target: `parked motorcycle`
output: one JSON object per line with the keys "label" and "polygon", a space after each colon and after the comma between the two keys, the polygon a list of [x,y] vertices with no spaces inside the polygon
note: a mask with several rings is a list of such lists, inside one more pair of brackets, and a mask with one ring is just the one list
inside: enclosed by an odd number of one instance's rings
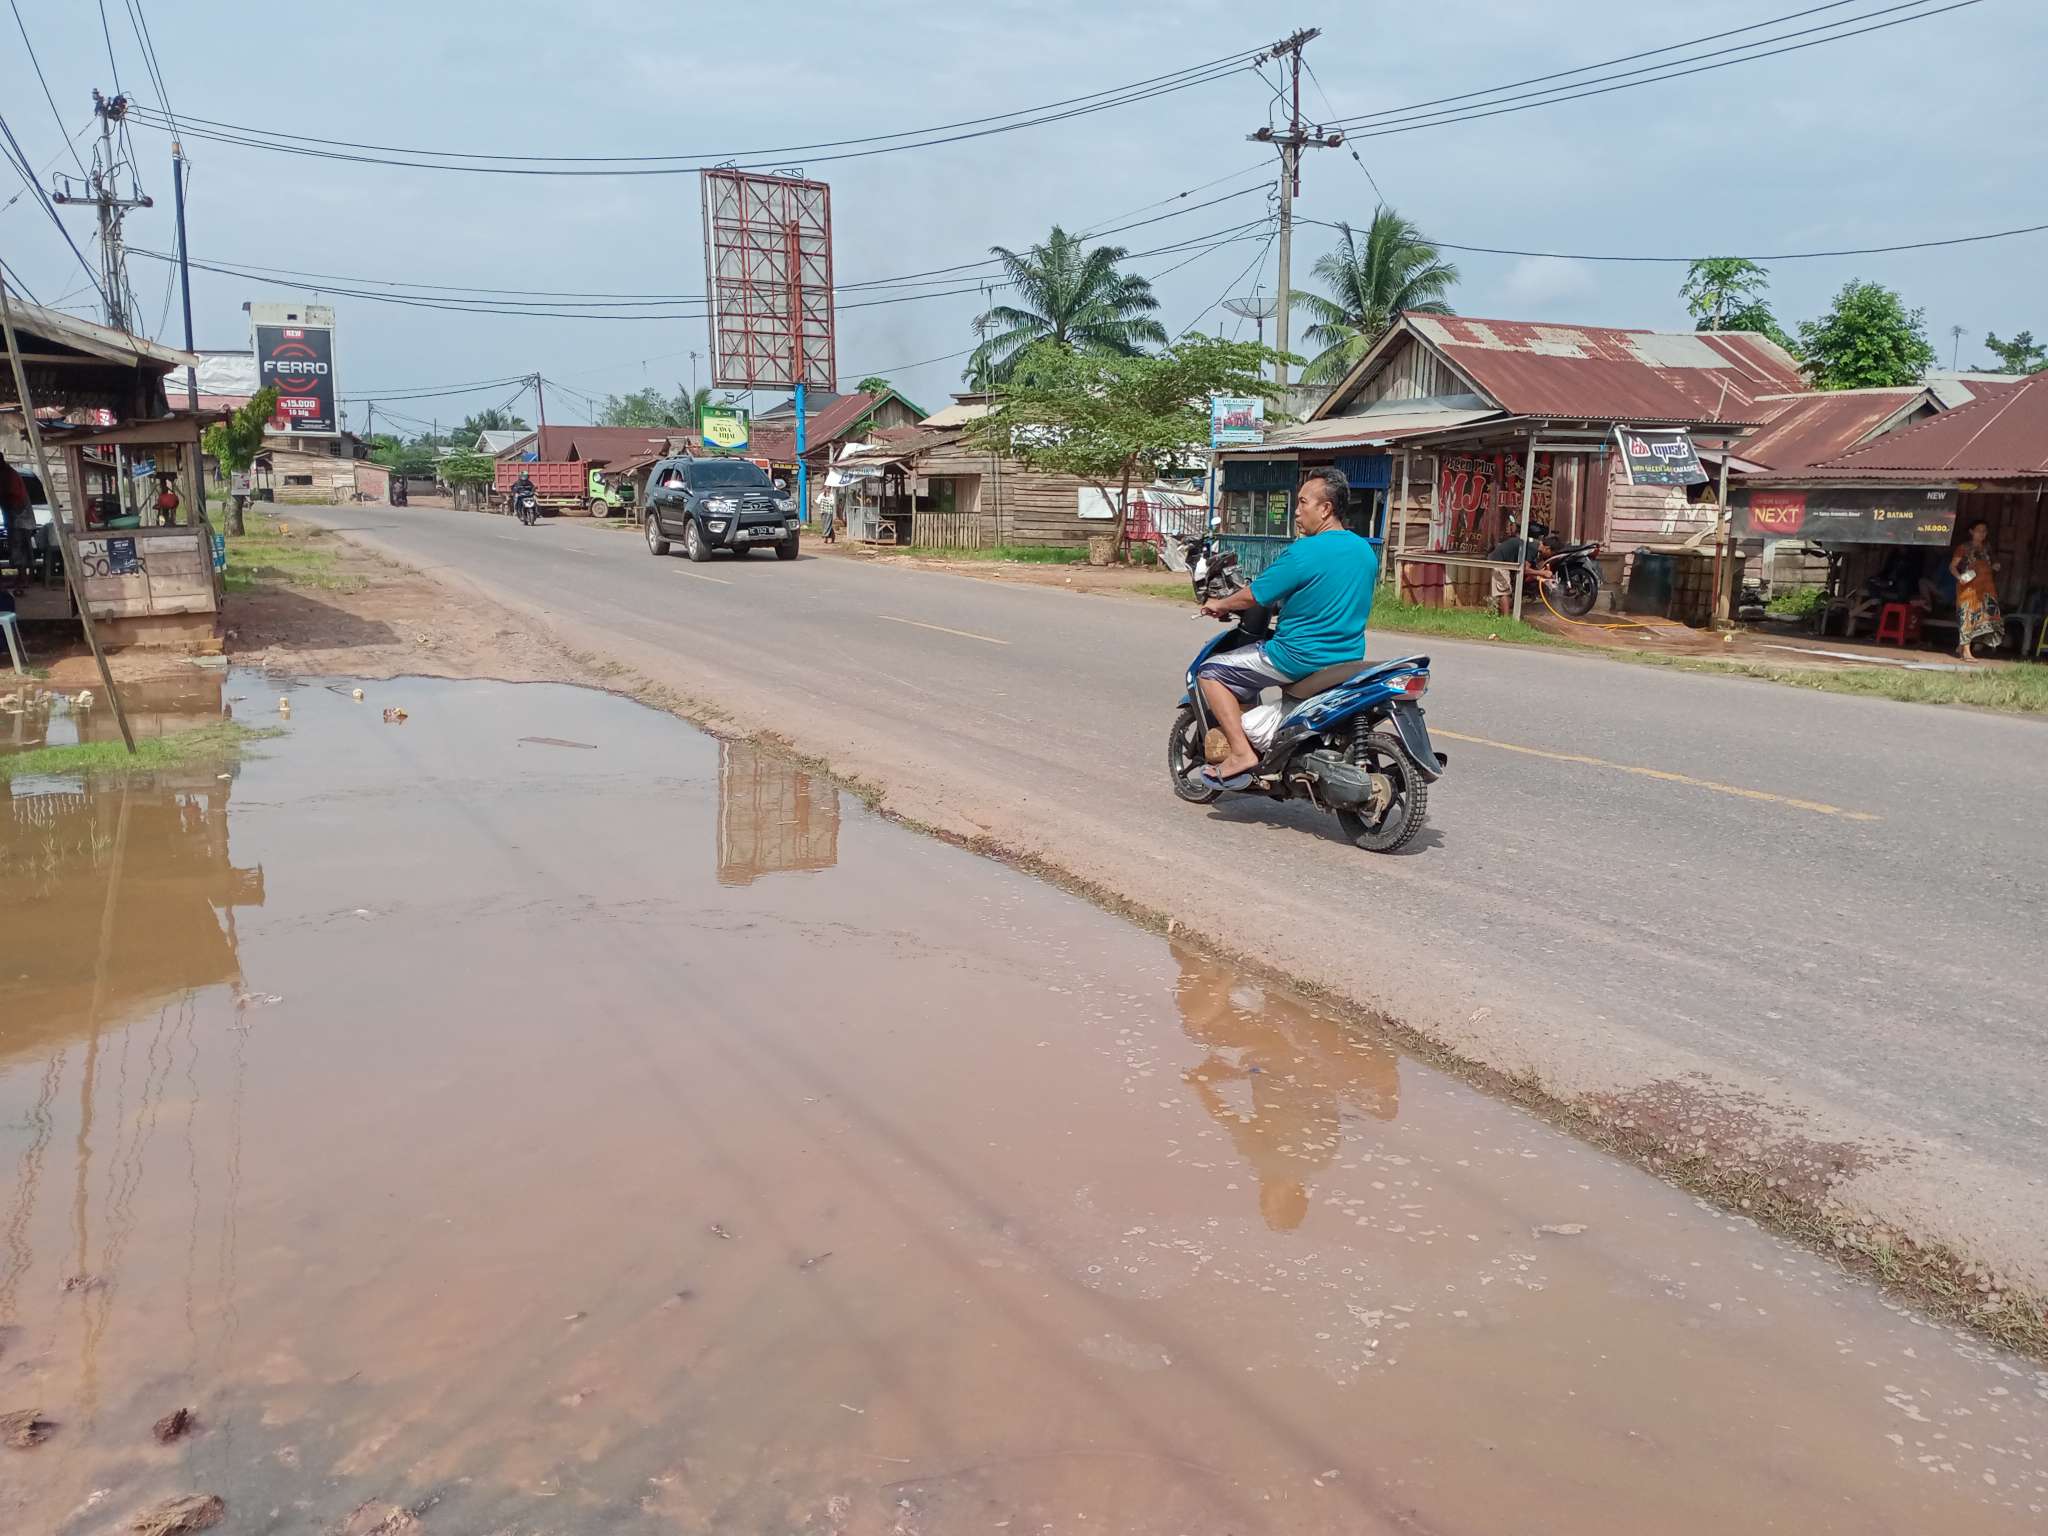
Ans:
{"label": "parked motorcycle", "polygon": [[[1374,664],[1363,660],[1323,669],[1284,687],[1280,703],[1246,711],[1247,729],[1263,752],[1246,792],[1280,800],[1301,798],[1336,816],[1348,840],[1368,851],[1392,853],[1406,846],[1424,827],[1429,785],[1439,779],[1449,760],[1430,743],[1421,701],[1431,679],[1428,657],[1411,656]],[[1186,689],[1168,737],[1168,765],[1174,791],[1185,802],[1208,805],[1225,792],[1202,777],[1212,724],[1195,677],[1200,666],[1212,656],[1270,638],[1279,610],[1256,607],[1234,615],[1236,622],[1202,647],[1187,670]],[[1197,602],[1227,595],[1247,585],[1234,556],[1206,537],[1181,537]],[[1259,717],[1266,710],[1277,715],[1268,736]]]}
{"label": "parked motorcycle", "polygon": [[1549,559],[1548,589],[1551,601],[1565,617],[1582,618],[1594,608],[1600,592],[1600,576],[1597,558],[1602,546],[1597,541],[1566,546],[1557,550]]}
{"label": "parked motorcycle", "polygon": [[537,493],[531,489],[518,489],[511,493],[513,513],[524,526],[532,527],[538,518]]}

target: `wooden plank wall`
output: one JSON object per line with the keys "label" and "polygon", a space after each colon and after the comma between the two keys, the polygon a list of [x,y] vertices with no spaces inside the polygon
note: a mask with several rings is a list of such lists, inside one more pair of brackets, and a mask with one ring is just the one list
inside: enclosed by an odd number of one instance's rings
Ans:
{"label": "wooden plank wall", "polygon": [[924,548],[945,548],[978,549],[990,542],[987,520],[977,511],[959,511],[948,513],[918,510],[912,516],[912,544]]}
{"label": "wooden plank wall", "polygon": [[[95,618],[137,618],[192,613],[209,614],[215,611],[211,549],[203,528],[168,528],[111,533],[84,537],[77,541],[83,595]],[[109,568],[114,544],[125,540],[134,543],[138,570],[116,575]]]}
{"label": "wooden plank wall", "polygon": [[[323,450],[294,449],[279,445],[266,448],[272,462],[272,484],[275,500],[280,503],[338,504],[349,500],[355,491],[354,459],[347,457],[331,457]],[[312,485],[287,485],[289,475],[311,475]]]}
{"label": "wooden plank wall", "polygon": [[1397,401],[1440,398],[1470,393],[1470,387],[1434,354],[1420,345],[1411,337],[1402,343],[1380,368],[1343,407],[1343,414],[1353,414],[1383,400]]}
{"label": "wooden plank wall", "polygon": [[1114,525],[1106,521],[1078,517],[1079,493],[1086,483],[1073,476],[1048,474],[1030,470],[1012,460],[1004,460],[992,474],[989,454],[962,443],[937,446],[917,456],[912,466],[918,475],[928,478],[944,476],[979,476],[982,484],[973,513],[983,524],[979,548],[995,545],[1081,546],[1092,536],[1108,534]]}

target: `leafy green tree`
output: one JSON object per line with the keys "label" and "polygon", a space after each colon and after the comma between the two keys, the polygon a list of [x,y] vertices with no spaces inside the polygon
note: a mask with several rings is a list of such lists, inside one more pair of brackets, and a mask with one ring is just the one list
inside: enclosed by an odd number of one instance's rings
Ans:
{"label": "leafy green tree", "polygon": [[[265,429],[276,412],[278,392],[275,386],[265,386],[222,422],[204,429],[201,442],[203,452],[215,460],[223,476],[248,471],[263,448]],[[231,496],[227,516],[227,533],[237,536],[244,533],[245,497]]]}
{"label": "leafy green tree", "polygon": [[1213,395],[1271,397],[1272,389],[1262,372],[1279,355],[1261,345],[1190,334],[1152,355],[1071,349],[1051,340],[1037,342],[1016,359],[1009,382],[999,387],[992,411],[969,426],[969,435],[981,448],[1005,454],[1036,470],[1073,475],[1098,488],[1115,508],[1114,549],[1122,557],[1130,489],[1200,455],[1209,435],[1208,400]]}
{"label": "leafy green tree", "polygon": [[1875,282],[1852,279],[1839,291],[1829,312],[1818,320],[1800,322],[1799,334],[1803,365],[1810,383],[1820,390],[1902,386],[1919,382],[1937,358],[1924,327],[1924,309],[1908,310],[1897,293]]}
{"label": "leafy green tree", "polygon": [[1693,260],[1679,292],[1699,331],[1738,331],[1762,334],[1798,357],[1798,342],[1786,332],[1761,294],[1770,287],[1767,269],[1745,258],[1721,257]]}
{"label": "leafy green tree", "polygon": [[380,437],[373,442],[370,457],[372,462],[391,468],[407,478],[432,474],[436,459],[432,447],[420,441],[402,442],[395,438]]}
{"label": "leafy green tree", "polygon": [[2034,373],[2048,367],[2048,347],[2035,342],[2030,330],[2017,332],[2009,341],[2002,341],[1993,333],[1987,334],[1984,345],[1999,358],[2001,366],[1995,371],[2019,375]]}
{"label": "leafy green tree", "polygon": [[1696,331],[1742,329],[1730,323],[1733,313],[1762,306],[1761,295],[1769,286],[1768,270],[1752,260],[1735,257],[1717,257],[1693,260],[1679,291],[1696,323]]}
{"label": "leafy green tree", "polygon": [[466,445],[472,444],[483,431],[509,430],[529,430],[529,424],[522,418],[502,408],[486,408],[467,417],[453,435],[454,441]]}
{"label": "leafy green tree", "polygon": [[1165,345],[1167,333],[1151,315],[1160,307],[1147,279],[1118,268],[1129,252],[1118,246],[1087,247],[1082,239],[1055,225],[1046,241],[1021,254],[1001,246],[992,247],[1018,294],[1020,305],[996,305],[977,318],[977,330],[995,330],[977,348],[970,366],[997,384],[1011,379],[1021,358],[1038,342],[1051,342],[1056,348],[1125,356],[1136,356],[1146,344]]}
{"label": "leafy green tree", "polygon": [[877,394],[893,390],[894,386],[888,379],[880,376],[867,376],[856,385],[856,392],[862,393]]}
{"label": "leafy green tree", "polygon": [[489,454],[458,450],[437,461],[436,468],[441,479],[451,487],[490,485],[494,480],[497,460]]}
{"label": "leafy green tree", "polygon": [[712,403],[713,390],[707,386],[686,391],[679,383],[673,412],[678,422],[700,431],[704,409]]}
{"label": "leafy green tree", "polygon": [[1394,322],[1395,316],[1404,311],[1443,315],[1454,313],[1446,298],[1459,279],[1457,267],[1442,260],[1439,249],[1422,237],[1416,226],[1390,208],[1378,208],[1362,240],[1348,223],[1338,223],[1339,247],[1318,258],[1310,271],[1329,291],[1327,295],[1305,290],[1294,293],[1291,308],[1312,320],[1303,338],[1313,357],[1301,374],[1304,383],[1333,383],[1344,376]]}
{"label": "leafy green tree", "polygon": [[[598,414],[598,425],[618,427],[670,427],[683,425],[682,414],[691,410],[687,397],[672,399],[656,389],[649,388],[622,395],[608,394]],[[686,419],[693,424],[696,419],[693,413]]]}

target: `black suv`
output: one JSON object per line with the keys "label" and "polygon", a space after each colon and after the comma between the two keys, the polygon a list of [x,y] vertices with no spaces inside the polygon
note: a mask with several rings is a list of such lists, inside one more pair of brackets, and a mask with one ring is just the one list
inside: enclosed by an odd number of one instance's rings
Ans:
{"label": "black suv", "polygon": [[692,562],[707,562],[714,550],[727,550],[742,558],[758,547],[773,547],[781,560],[798,558],[800,528],[795,500],[757,465],[744,459],[682,457],[660,460],[650,475],[643,521],[648,548],[656,557],[668,554],[672,540],[679,540]]}

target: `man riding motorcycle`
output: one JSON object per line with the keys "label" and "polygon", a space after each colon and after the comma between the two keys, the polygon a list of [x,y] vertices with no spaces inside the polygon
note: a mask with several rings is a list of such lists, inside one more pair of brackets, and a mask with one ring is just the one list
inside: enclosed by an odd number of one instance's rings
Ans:
{"label": "man riding motorcycle", "polygon": [[1249,786],[1260,756],[1246,735],[1241,712],[1268,687],[1281,686],[1326,667],[1361,659],[1379,570],[1378,558],[1369,541],[1344,526],[1341,512],[1350,487],[1340,470],[1313,470],[1299,487],[1295,507],[1296,538],[1248,588],[1204,602],[1203,611],[1216,619],[1252,608],[1284,604],[1274,634],[1267,642],[1215,655],[1202,665],[1197,677],[1210,717],[1228,741],[1227,754],[1201,775],[1213,787],[1238,791]]}

